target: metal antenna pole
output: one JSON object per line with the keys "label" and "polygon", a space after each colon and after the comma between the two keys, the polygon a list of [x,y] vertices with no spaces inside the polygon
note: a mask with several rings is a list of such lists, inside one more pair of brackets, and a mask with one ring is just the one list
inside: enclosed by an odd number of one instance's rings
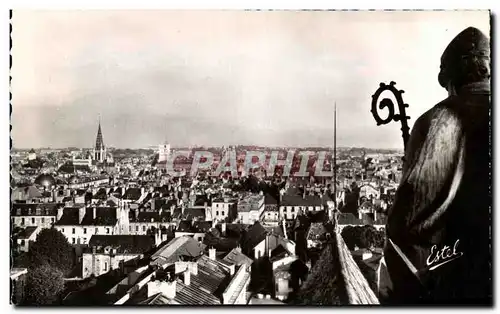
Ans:
{"label": "metal antenna pole", "polygon": [[337,189],[336,184],[337,178],[337,174],[336,155],[337,150],[336,137],[337,137],[336,133],[337,129],[336,122],[336,103],[335,101],[334,108],[334,141],[333,160],[332,166],[333,168],[333,174],[334,194],[334,207],[336,211],[337,209],[337,202],[336,197]]}

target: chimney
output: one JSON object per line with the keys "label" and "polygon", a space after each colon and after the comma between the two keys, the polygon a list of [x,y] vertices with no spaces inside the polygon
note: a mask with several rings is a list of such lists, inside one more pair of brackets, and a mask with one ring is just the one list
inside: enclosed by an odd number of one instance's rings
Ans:
{"label": "chimney", "polygon": [[79,223],[80,225],[82,221],[84,216],[85,216],[86,208],[86,206],[81,206],[78,208],[79,212]]}
{"label": "chimney", "polygon": [[216,260],[216,249],[212,247],[212,248],[209,249],[209,258],[212,260]]}
{"label": "chimney", "polygon": [[[92,219],[95,220],[97,216],[96,212],[96,208],[98,207],[94,206],[92,209]],[[118,214],[117,217],[118,219]]]}
{"label": "chimney", "polygon": [[170,213],[172,217],[174,214],[175,206],[173,203],[170,207]]}
{"label": "chimney", "polygon": [[56,221],[59,221],[61,218],[63,214],[64,209],[65,208],[61,206],[57,208],[57,212]]}
{"label": "chimney", "polygon": [[225,236],[226,234],[226,222],[223,222],[221,226],[222,235]]}
{"label": "chimney", "polygon": [[157,229],[155,235],[155,245],[158,246],[162,243],[161,238],[161,233],[160,229]]}
{"label": "chimney", "polygon": [[161,287],[161,291],[165,297],[166,297],[169,299],[174,299],[176,295],[176,281],[174,278],[174,280],[170,282],[170,281],[163,282]]}
{"label": "chimney", "polygon": [[189,268],[184,271],[184,284],[187,286],[191,285],[190,284],[190,277],[191,273],[189,269]]}
{"label": "chimney", "polygon": [[198,264],[195,262],[190,262],[188,265],[188,269],[191,273],[192,274],[196,276],[198,275]]}

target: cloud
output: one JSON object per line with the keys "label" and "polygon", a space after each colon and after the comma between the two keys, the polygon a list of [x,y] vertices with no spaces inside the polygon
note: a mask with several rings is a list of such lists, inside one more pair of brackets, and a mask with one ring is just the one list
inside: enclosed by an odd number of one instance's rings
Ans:
{"label": "cloud", "polygon": [[489,33],[489,19],[488,12],[319,12],[171,11],[15,11],[13,35],[13,140],[16,147],[63,146],[92,146],[97,128],[97,116],[101,116],[105,142],[118,147],[139,147],[157,144],[167,139],[174,145],[198,144],[203,145],[246,144],[269,145],[332,145],[332,105],[337,102],[339,116],[338,127],[339,145],[383,147],[402,147],[399,125],[377,127],[370,113],[371,96],[382,82],[397,81],[397,87],[405,90],[405,101],[410,104],[411,124],[421,114],[447,95],[437,82],[440,55],[449,41],[465,27],[474,25]]}

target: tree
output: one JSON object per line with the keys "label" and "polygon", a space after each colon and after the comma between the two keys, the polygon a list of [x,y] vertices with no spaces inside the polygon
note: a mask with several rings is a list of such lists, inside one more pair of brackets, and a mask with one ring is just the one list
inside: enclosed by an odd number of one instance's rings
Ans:
{"label": "tree", "polygon": [[356,233],[355,227],[351,226],[347,226],[342,229],[342,230],[341,234],[349,250],[354,250],[355,246],[357,246],[358,242],[358,239]]}
{"label": "tree", "polygon": [[36,242],[30,245],[29,256],[29,264],[30,268],[36,268],[42,265],[48,265],[61,270],[64,275],[69,273],[73,267],[72,256],[73,254],[71,245],[67,241],[66,237],[62,233],[52,227],[51,229],[42,229],[38,235]]}
{"label": "tree", "polygon": [[375,246],[376,241],[377,231],[373,226],[369,225],[364,225],[366,226],[361,227],[360,234],[359,248],[370,248]]}
{"label": "tree", "polygon": [[60,294],[64,289],[64,284],[63,273],[58,269],[45,264],[33,269],[28,272],[25,290],[26,303],[30,305],[47,305],[54,304],[59,298]]}

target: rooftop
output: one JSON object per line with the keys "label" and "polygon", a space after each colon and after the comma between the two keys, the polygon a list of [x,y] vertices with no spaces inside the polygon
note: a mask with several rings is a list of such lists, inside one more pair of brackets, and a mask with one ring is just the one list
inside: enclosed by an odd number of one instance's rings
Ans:
{"label": "rooftop", "polygon": [[124,254],[142,254],[152,249],[155,245],[153,237],[148,235],[92,235],[89,242],[89,247],[102,247],[103,249],[107,247],[112,248],[117,250],[117,254],[121,253]]}

